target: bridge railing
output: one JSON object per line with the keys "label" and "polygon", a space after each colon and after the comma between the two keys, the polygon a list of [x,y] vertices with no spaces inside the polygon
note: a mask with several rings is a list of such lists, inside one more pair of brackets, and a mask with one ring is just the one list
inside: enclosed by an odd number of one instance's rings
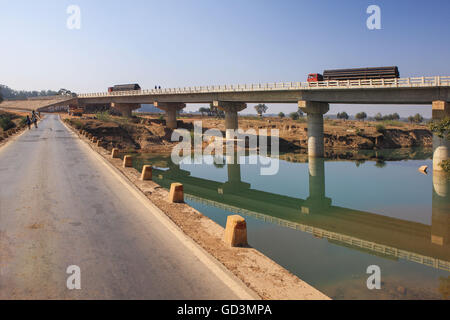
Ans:
{"label": "bridge railing", "polygon": [[144,90],[108,92],[96,93],[78,94],[79,98],[101,97],[122,96],[162,95],[203,93],[240,92],[273,91],[332,89],[385,88],[405,88],[450,86],[450,76],[434,76],[432,77],[419,77],[407,78],[385,79],[371,79],[349,80],[338,80],[315,82],[290,82],[257,84],[229,85],[209,86],[200,86],[177,88],[171,88]]}

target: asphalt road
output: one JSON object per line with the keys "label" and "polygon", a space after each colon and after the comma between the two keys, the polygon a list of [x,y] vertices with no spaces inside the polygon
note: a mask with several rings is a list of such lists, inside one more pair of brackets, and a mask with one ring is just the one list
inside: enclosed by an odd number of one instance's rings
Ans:
{"label": "asphalt road", "polygon": [[[0,148],[0,299],[236,299],[242,297],[240,290],[233,289],[220,273],[215,273],[177,238],[170,230],[162,225],[142,202],[136,200],[136,196],[96,158],[77,136],[68,130],[55,115],[47,115],[37,129],[26,132],[10,144]],[[81,290],[69,290],[66,285],[68,277],[67,268],[73,265],[79,266],[81,271]]]}

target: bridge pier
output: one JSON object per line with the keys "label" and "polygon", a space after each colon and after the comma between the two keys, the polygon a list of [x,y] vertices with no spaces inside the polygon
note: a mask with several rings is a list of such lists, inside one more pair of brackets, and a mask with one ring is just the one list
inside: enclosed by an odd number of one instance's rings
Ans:
{"label": "bridge pier", "polygon": [[[449,159],[450,153],[450,141],[440,138],[433,134],[433,171],[444,171],[440,165],[441,162]],[[446,117],[450,117],[450,103],[445,101],[433,101],[432,106],[432,120],[441,120]]]}
{"label": "bridge pier", "polygon": [[214,101],[212,106],[216,107],[225,112],[225,120],[226,138],[227,140],[235,138],[235,131],[239,128],[238,121],[238,112],[239,112],[247,108],[247,104],[242,102],[234,102]]}
{"label": "bridge pier", "polygon": [[154,106],[166,112],[166,126],[171,129],[177,129],[177,112],[185,108],[186,104],[185,103],[171,102],[154,102]]}
{"label": "bridge pier", "polygon": [[111,103],[111,107],[121,112],[122,116],[125,117],[132,117],[132,111],[135,110],[139,109],[141,106],[140,104],[132,103]]}
{"label": "bridge pier", "polygon": [[311,157],[321,158],[324,157],[324,130],[323,115],[329,111],[329,104],[327,103],[308,101],[299,101],[298,105],[301,110],[307,114],[308,120],[308,156]]}

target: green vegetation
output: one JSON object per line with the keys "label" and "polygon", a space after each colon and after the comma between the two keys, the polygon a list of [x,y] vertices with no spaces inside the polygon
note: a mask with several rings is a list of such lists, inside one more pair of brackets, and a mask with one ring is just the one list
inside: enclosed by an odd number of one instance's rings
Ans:
{"label": "green vegetation", "polygon": [[347,120],[349,119],[349,115],[344,111],[345,112],[339,113],[337,114],[337,118],[340,119]]}
{"label": "green vegetation", "polygon": [[268,109],[267,105],[263,104],[259,104],[254,107],[257,113],[260,117],[261,118],[262,118],[264,113],[266,113]]}
{"label": "green vegetation", "polygon": [[0,89],[0,103],[4,102],[3,101],[3,98],[1,90],[1,86]]}
{"label": "green vegetation", "polygon": [[7,115],[1,115],[0,118],[0,127],[4,130],[2,131],[6,131],[8,130],[15,127],[16,126],[12,120],[11,121],[11,116]]}
{"label": "green vegetation", "polygon": [[367,118],[367,114],[364,112],[359,112],[361,113],[357,113],[355,116],[355,118],[359,120],[363,120]]}
{"label": "green vegetation", "polygon": [[384,125],[378,124],[376,127],[376,131],[382,134],[384,134],[386,131],[386,129]]}
{"label": "green vegetation", "polygon": [[[450,141],[450,118],[448,117],[447,117],[440,121],[434,121],[429,124],[430,130],[437,136],[442,139],[446,139],[446,140]],[[441,162],[440,165],[443,169],[445,172],[450,173],[450,159],[448,159]]]}
{"label": "green vegetation", "polygon": [[400,120],[400,117],[398,113],[391,114],[385,115],[384,116],[380,113],[377,113],[374,117],[375,120],[378,121],[396,121]]}
{"label": "green vegetation", "polygon": [[424,119],[421,115],[417,113],[417,114],[413,116],[409,116],[408,119],[409,122],[411,123],[415,122],[413,123],[422,123]]}
{"label": "green vegetation", "polygon": [[285,114],[282,112],[281,111],[278,115],[280,119],[281,117],[281,119],[285,118]]}
{"label": "green vegetation", "polygon": [[289,117],[293,120],[298,120],[300,116],[299,116],[298,112],[293,112],[289,114]]}
{"label": "green vegetation", "polygon": [[450,173],[450,159],[446,159],[448,160],[444,160],[439,164],[446,173]]}
{"label": "green vegetation", "polygon": [[450,142],[450,118],[448,117],[447,117],[440,121],[434,121],[429,124],[429,127],[432,132],[437,136],[443,139],[449,140]]}
{"label": "green vegetation", "polygon": [[102,112],[98,112],[96,115],[96,118],[101,121],[106,122],[108,122],[112,121],[112,116],[106,111]]}
{"label": "green vegetation", "polygon": [[205,107],[201,107],[200,109],[199,107],[199,111],[203,117],[205,113],[209,115],[208,116],[210,115],[210,109],[209,109]]}

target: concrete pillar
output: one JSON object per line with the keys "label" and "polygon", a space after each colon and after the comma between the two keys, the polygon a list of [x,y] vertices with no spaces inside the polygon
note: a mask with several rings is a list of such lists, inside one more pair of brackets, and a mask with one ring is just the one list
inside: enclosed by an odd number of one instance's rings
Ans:
{"label": "concrete pillar", "polygon": [[125,117],[132,117],[132,111],[135,110],[139,109],[141,106],[140,104],[132,103],[111,103],[111,107],[121,112],[122,116]]}
{"label": "concrete pillar", "polygon": [[175,109],[169,109],[167,110],[166,111],[166,124],[169,129],[177,129],[177,110]]}
{"label": "concrete pillar", "polygon": [[238,123],[238,113],[246,108],[247,108],[247,104],[242,102],[217,101],[216,101],[213,101],[213,106],[216,107],[225,112],[225,118],[226,140],[234,138],[234,132],[239,128]]}
{"label": "concrete pillar", "polygon": [[171,129],[177,129],[177,121],[176,117],[178,112],[186,107],[186,103],[170,102],[159,102],[155,101],[154,106],[166,112],[166,126]]}
{"label": "concrete pillar", "polygon": [[[433,171],[444,171],[440,165],[443,160],[448,160],[450,155],[450,141],[446,140],[435,135],[433,137]],[[432,106],[432,114],[433,120],[438,121],[450,116],[450,103],[445,101],[433,101]]]}
{"label": "concrete pillar", "polygon": [[329,104],[327,103],[307,101],[299,101],[298,105],[303,112],[307,114],[308,118],[308,157],[316,157],[320,158],[324,157],[324,132],[323,115],[329,111]]}

